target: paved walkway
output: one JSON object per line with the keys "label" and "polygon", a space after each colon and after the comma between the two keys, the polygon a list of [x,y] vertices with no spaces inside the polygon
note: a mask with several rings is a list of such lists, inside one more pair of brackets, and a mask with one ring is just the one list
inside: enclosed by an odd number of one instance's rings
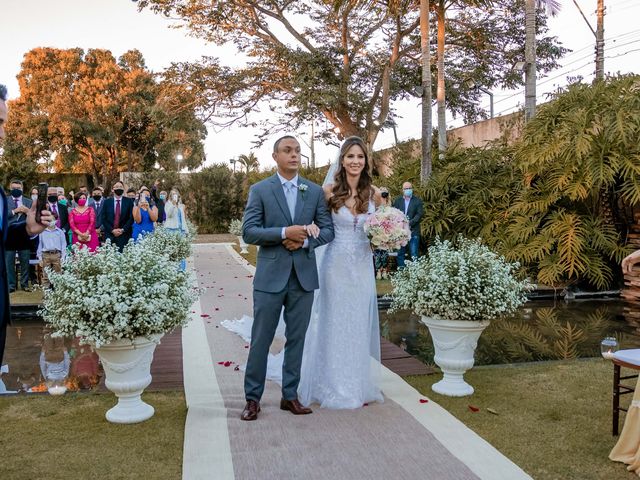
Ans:
{"label": "paved walkway", "polygon": [[185,393],[189,410],[185,429],[183,479],[330,479],[334,480],[407,478],[516,480],[530,477],[503,455],[434,402],[420,403],[423,396],[391,371],[383,367],[384,404],[375,404],[353,411],[337,411],[315,408],[313,415],[296,417],[279,409],[280,387],[272,382],[267,382],[260,417],[257,422],[243,422],[238,418],[244,405],[243,372],[234,368],[246,361],[248,347],[242,339],[220,326],[221,321],[252,314],[252,268],[227,244],[202,244],[194,246],[194,260],[198,284],[206,289],[193,310],[193,321],[183,330],[184,374]]}

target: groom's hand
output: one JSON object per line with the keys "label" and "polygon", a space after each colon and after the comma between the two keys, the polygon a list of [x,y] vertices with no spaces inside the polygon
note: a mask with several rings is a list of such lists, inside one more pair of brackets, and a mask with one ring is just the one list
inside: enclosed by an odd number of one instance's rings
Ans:
{"label": "groom's hand", "polygon": [[308,234],[304,226],[294,225],[296,226],[290,226],[285,229],[285,235],[287,240],[291,240],[294,242],[302,244],[307,238]]}
{"label": "groom's hand", "polygon": [[303,242],[296,242],[292,240],[288,239],[284,239],[286,240],[283,240],[283,246],[288,249],[286,250],[293,251],[297,250],[303,247]]}

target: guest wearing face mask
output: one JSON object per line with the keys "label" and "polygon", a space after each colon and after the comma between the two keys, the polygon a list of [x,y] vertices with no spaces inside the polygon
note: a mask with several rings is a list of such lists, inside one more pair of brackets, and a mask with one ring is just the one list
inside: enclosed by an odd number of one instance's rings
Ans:
{"label": "guest wearing face mask", "polygon": [[103,233],[101,229],[100,221],[102,208],[104,204],[103,193],[101,187],[95,187],[92,191],[92,196],[88,200],[88,206],[94,210],[95,214],[95,228],[99,238],[103,237]]}
{"label": "guest wearing face mask", "polygon": [[[37,252],[39,244],[39,236],[35,236],[30,239],[30,277],[32,285],[35,285],[39,283],[39,280],[36,268],[37,260]],[[37,203],[38,194],[38,190],[37,186],[32,187],[30,197],[33,205]]]}
{"label": "guest wearing face mask", "polygon": [[[29,284],[29,262],[31,254],[30,242],[28,237],[16,235],[8,238],[7,241],[4,259],[7,271],[9,290],[11,292],[16,290],[16,252],[18,256],[20,267],[20,285],[22,290],[26,291],[30,291]],[[10,183],[10,194],[7,198],[8,216],[8,226],[26,222],[26,216],[32,205],[31,199],[23,197],[23,183],[19,180],[12,180]]]}
{"label": "guest wearing face mask", "polygon": [[87,205],[87,195],[80,191],[75,197],[75,201],[78,206],[72,209],[69,215],[69,222],[72,233],[72,244],[87,248],[93,252],[99,245],[98,235],[95,228],[96,220],[95,210]]}
{"label": "guest wearing face mask", "polygon": [[133,206],[133,200],[124,196],[125,191],[123,182],[117,181],[113,186],[113,196],[105,201],[101,213],[101,217],[100,224],[105,234],[106,239],[117,245],[121,252],[131,237],[133,218],[132,214]]}
{"label": "guest wearing face mask", "polygon": [[158,217],[158,210],[152,202],[150,192],[144,186],[140,191],[138,203],[133,208],[133,217],[134,221],[132,227],[132,237],[136,242],[140,239],[138,238],[154,231],[154,223]]}
{"label": "guest wearing face mask", "polygon": [[[187,232],[185,208],[179,192],[175,187],[171,189],[167,202],[165,206],[166,218],[164,225],[166,229],[176,231],[183,235]],[[182,271],[186,269],[186,260],[182,260],[181,266]]]}
{"label": "guest wearing face mask", "polygon": [[151,193],[152,197],[155,202],[158,212],[158,216],[157,223],[161,224],[165,221],[166,217],[165,209],[165,205],[167,198],[167,192],[163,190],[158,194],[158,190],[160,186],[160,180],[156,180],[152,188]]}
{"label": "guest wearing face mask", "polygon": [[411,238],[407,246],[401,248],[398,253],[397,260],[398,268],[404,268],[407,250],[413,260],[417,259],[420,240],[420,222],[424,212],[423,201],[414,195],[412,185],[409,181],[403,184],[403,195],[394,201],[393,206],[401,211],[408,217],[411,231]]}
{"label": "guest wearing face mask", "polygon": [[47,199],[48,203],[47,208],[53,215],[56,221],[56,226],[64,231],[68,240],[70,230],[68,216],[68,210],[66,204],[61,203],[58,199],[58,187],[49,187]]}
{"label": "guest wearing face mask", "polygon": [[65,191],[63,187],[57,187],[58,201],[61,204],[66,206],[67,204],[67,198],[65,194]]}

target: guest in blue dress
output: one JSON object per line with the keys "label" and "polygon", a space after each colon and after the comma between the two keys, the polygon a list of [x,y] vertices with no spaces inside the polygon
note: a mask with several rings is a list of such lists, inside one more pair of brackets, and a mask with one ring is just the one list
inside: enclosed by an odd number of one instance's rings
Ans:
{"label": "guest in blue dress", "polygon": [[140,196],[138,202],[133,208],[133,217],[132,238],[137,242],[139,238],[149,233],[154,231],[155,222],[158,220],[158,212],[157,207],[153,204],[149,190],[143,187],[140,192]]}

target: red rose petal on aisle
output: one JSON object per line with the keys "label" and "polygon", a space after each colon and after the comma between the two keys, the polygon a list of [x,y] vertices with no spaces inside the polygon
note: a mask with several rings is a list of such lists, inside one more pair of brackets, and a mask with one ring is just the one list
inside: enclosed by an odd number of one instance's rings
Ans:
{"label": "red rose petal on aisle", "polygon": [[220,309],[219,308],[215,308],[215,311],[219,311]]}
{"label": "red rose petal on aisle", "polygon": [[203,318],[208,318],[211,316],[208,314],[201,314],[200,316]]}
{"label": "red rose petal on aisle", "polygon": [[419,399],[419,402],[423,404],[428,403],[428,399]]}
{"label": "red rose petal on aisle", "polygon": [[249,348],[249,345],[245,345],[244,348],[247,349]]}
{"label": "red rose petal on aisle", "polygon": [[234,366],[234,371],[239,371],[240,369],[239,365],[238,367],[237,365],[235,368]]}
{"label": "red rose petal on aisle", "polygon": [[220,365],[224,365],[225,362],[223,361],[221,361],[217,363]]}
{"label": "red rose petal on aisle", "polygon": [[368,403],[364,403],[363,406],[364,407],[366,407],[370,405]]}
{"label": "red rose petal on aisle", "polygon": [[226,361],[222,364],[226,367],[228,367],[234,363],[235,362],[228,361]]}
{"label": "red rose petal on aisle", "polygon": [[479,408],[472,405],[468,405],[469,410],[475,413],[476,411],[477,413],[480,409]]}

